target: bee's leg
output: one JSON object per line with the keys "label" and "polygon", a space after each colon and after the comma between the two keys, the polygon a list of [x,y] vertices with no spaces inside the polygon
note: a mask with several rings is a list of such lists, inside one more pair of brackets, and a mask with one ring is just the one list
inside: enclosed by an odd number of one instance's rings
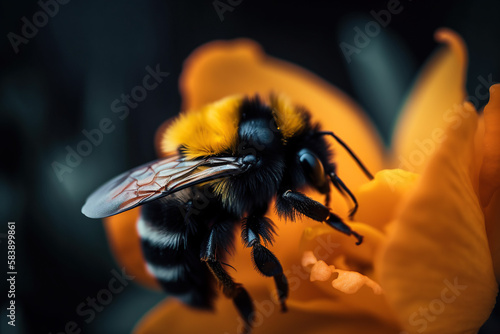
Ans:
{"label": "bee's leg", "polygon": [[330,176],[331,179],[333,184],[339,192],[343,195],[347,194],[351,199],[354,204],[354,208],[349,212],[349,217],[352,221],[353,216],[354,216],[358,209],[358,203],[356,198],[352,192],[350,190],[344,183],[335,173],[331,173]]}
{"label": "bee's leg", "polygon": [[329,206],[331,199],[330,193],[326,194],[325,195],[325,206]]}
{"label": "bee's leg", "polygon": [[273,222],[268,218],[260,216],[253,215],[244,219],[242,230],[242,238],[246,247],[252,247],[252,258],[256,268],[265,276],[274,278],[278,293],[278,297],[280,302],[283,313],[287,310],[285,302],[288,296],[289,289],[287,279],[283,272],[282,266],[274,254],[261,244],[261,240],[267,245],[273,243],[274,226]]}
{"label": "bee's leg", "polygon": [[324,222],[335,229],[349,236],[352,235],[357,238],[357,245],[361,244],[363,240],[363,236],[354,231],[342,221],[342,219],[333,213],[325,206],[299,192],[287,190],[277,198],[277,210],[282,213],[290,212],[290,210],[294,210],[308,217],[317,221]]}
{"label": "bee's leg", "polygon": [[252,300],[248,293],[242,285],[238,283],[236,283],[223,267],[221,262],[216,259],[216,251],[217,247],[216,242],[216,236],[217,230],[213,228],[206,243],[206,247],[202,248],[201,260],[205,262],[222,287],[222,291],[226,297],[232,299],[234,304],[244,321],[246,326],[245,329],[245,333],[251,333],[254,314],[254,310]]}

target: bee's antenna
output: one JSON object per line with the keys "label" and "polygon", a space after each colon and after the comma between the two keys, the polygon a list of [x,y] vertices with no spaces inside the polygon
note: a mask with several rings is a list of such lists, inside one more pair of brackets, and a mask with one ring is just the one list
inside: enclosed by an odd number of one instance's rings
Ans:
{"label": "bee's antenna", "polygon": [[338,137],[332,132],[317,132],[317,135],[331,135],[340,145],[344,147],[344,148],[351,156],[362,170],[367,177],[368,179],[373,180],[373,176],[370,172],[356,155],[348,146],[343,140]]}
{"label": "bee's antenna", "polygon": [[236,268],[235,268],[231,265],[227,263],[221,262],[221,264],[225,265],[231,268],[236,271],[237,271]]}

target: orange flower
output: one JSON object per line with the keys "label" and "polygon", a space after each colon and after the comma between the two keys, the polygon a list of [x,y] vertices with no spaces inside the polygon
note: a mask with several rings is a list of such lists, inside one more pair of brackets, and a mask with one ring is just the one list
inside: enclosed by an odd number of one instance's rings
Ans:
{"label": "orange flower", "polygon": [[[362,246],[355,246],[353,240],[305,217],[301,222],[286,224],[272,213],[267,214],[279,227],[279,236],[272,250],[281,261],[290,284],[289,312],[281,313],[273,292],[273,281],[262,277],[253,270],[249,250],[239,244],[230,264],[236,268],[235,279],[245,285],[255,301],[255,333],[285,332],[330,333],[398,333],[402,330],[412,333],[475,333],[488,317],[494,305],[500,273],[500,134],[500,85],[491,87],[491,99],[481,118],[470,103],[465,102],[466,50],[461,38],[449,30],[440,30],[436,37],[447,44],[427,64],[402,113],[390,152],[385,152],[373,127],[358,107],[344,94],[312,74],[291,64],[269,57],[252,41],[213,42],[200,48],[186,61],[181,83],[185,109],[191,109],[232,94],[266,95],[271,91],[285,93],[296,103],[307,107],[324,128],[333,131],[347,142],[371,170],[379,171],[369,183],[346,152],[337,149],[336,156],[340,175],[356,193],[360,208],[351,226],[366,238]],[[135,328],[136,333],[238,333],[244,327],[230,299],[219,297],[215,313],[192,310],[176,301],[167,299],[148,313]],[[139,212],[135,210],[105,219],[110,241],[119,261],[145,285],[158,286],[145,270],[134,225]],[[333,193],[333,211],[346,215],[349,210],[340,195]],[[381,170],[385,166],[399,169]]]}

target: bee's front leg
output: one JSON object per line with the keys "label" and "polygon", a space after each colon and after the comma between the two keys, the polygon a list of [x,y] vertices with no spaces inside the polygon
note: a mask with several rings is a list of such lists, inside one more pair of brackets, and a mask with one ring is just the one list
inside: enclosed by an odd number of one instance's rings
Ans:
{"label": "bee's front leg", "polygon": [[349,236],[352,235],[357,239],[356,245],[362,244],[363,236],[354,231],[346,224],[343,221],[340,217],[333,213],[324,205],[310,198],[299,192],[287,190],[277,198],[277,206],[279,211],[283,212],[287,212],[291,210],[295,210],[300,213],[310,218],[320,222],[324,222],[335,229]]}
{"label": "bee's front leg", "polygon": [[278,293],[278,297],[280,302],[282,311],[285,312],[287,309],[285,302],[288,296],[289,290],[288,281],[283,272],[282,266],[276,256],[261,243],[262,240],[265,245],[273,243],[274,226],[273,222],[268,218],[257,215],[250,215],[243,220],[242,234],[242,238],[246,247],[252,247],[252,258],[256,268],[265,276],[274,278]]}
{"label": "bee's front leg", "polygon": [[338,175],[332,172],[330,175],[331,180],[336,189],[343,195],[347,194],[351,199],[354,204],[354,206],[349,213],[349,217],[351,221],[357,211],[359,206],[356,198],[352,192],[350,190],[338,176]]}

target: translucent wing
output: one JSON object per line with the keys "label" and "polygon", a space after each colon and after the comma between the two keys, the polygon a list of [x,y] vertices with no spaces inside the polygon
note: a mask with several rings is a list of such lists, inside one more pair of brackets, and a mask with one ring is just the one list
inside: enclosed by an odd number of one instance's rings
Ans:
{"label": "translucent wing", "polygon": [[90,195],[82,208],[82,213],[91,218],[101,218],[114,215],[188,187],[208,181],[241,173],[246,169],[241,158],[233,157],[210,157],[194,160],[185,160],[181,155],[174,155],[139,166],[112,179],[103,185]]}

